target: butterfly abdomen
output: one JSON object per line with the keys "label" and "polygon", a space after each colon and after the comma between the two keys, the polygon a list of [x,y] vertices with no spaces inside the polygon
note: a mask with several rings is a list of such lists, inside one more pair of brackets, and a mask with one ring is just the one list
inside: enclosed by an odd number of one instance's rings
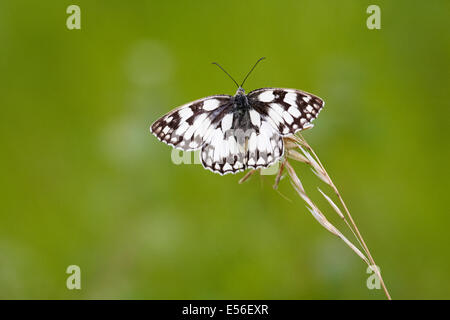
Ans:
{"label": "butterfly abdomen", "polygon": [[233,115],[233,124],[232,129],[241,129],[245,131],[252,129],[254,129],[252,125],[249,112],[251,107],[245,94],[238,94],[233,97],[233,107],[232,111]]}

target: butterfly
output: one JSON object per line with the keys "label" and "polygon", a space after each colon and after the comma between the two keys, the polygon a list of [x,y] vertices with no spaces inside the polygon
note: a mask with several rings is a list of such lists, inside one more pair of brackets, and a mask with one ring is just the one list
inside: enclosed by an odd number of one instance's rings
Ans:
{"label": "butterfly", "polygon": [[215,95],[203,98],[186,104],[173,110],[156,121],[151,125],[150,130],[159,140],[178,149],[189,151],[201,149],[201,162],[205,168],[219,174],[236,173],[251,168],[265,168],[275,163],[283,157],[284,151],[283,138],[313,126],[311,122],[317,117],[324,105],[324,101],[315,95],[295,89],[275,88],[263,88],[254,90],[246,94],[242,87],[250,74],[263,58],[259,59],[248,73],[240,86],[219,64],[214,63],[228,75],[238,87],[236,95]]}

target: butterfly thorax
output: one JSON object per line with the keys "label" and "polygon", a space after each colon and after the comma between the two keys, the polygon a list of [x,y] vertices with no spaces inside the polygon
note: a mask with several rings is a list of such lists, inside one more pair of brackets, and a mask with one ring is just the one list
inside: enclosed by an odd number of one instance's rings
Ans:
{"label": "butterfly thorax", "polygon": [[233,98],[232,96],[233,109],[232,109],[234,113],[244,113],[249,110],[250,106],[247,97],[243,88],[239,87]]}
{"label": "butterfly thorax", "polygon": [[233,114],[233,128],[239,128],[245,131],[252,128],[251,122],[249,114],[249,111],[251,107],[248,100],[247,96],[242,88],[239,88],[236,93],[236,94],[233,98],[233,106],[232,110]]}

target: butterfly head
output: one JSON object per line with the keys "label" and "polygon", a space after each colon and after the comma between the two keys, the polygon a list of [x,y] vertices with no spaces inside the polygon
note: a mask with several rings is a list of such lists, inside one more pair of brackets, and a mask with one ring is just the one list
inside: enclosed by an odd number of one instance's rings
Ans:
{"label": "butterfly head", "polygon": [[235,96],[241,95],[245,95],[245,90],[241,87],[239,87],[236,92]]}

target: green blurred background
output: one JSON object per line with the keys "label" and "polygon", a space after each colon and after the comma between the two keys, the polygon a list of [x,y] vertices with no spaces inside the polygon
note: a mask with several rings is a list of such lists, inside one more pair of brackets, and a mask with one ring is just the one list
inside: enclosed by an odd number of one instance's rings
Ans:
{"label": "green blurred background", "polygon": [[[450,298],[449,169],[450,44],[449,1],[183,1],[8,1],[0,1],[0,103],[1,107],[0,258],[0,298],[65,299],[95,298],[156,299],[184,298],[189,299],[267,298],[274,299],[384,299],[383,291],[366,289],[366,266],[351,250],[314,220],[285,178],[279,190],[289,201],[271,188],[274,176],[254,177],[243,186],[236,183],[242,175],[221,177],[203,169],[200,165],[173,165],[170,150],[147,131],[153,121],[180,104],[215,93],[235,94],[235,86],[211,61],[218,61],[239,80],[259,57],[267,56],[246,83],[246,91],[265,86],[292,87],[315,93],[326,101],[325,108],[305,136],[314,147],[340,189],[383,274],[393,298]],[[295,165],[309,191],[329,216],[335,217],[315,191],[318,181],[304,165]],[[72,264],[81,266],[82,290],[67,290],[65,268]],[[66,7],[72,3],[81,6],[81,30],[66,29]],[[366,7],[371,4],[380,5],[382,30],[368,30]]]}

